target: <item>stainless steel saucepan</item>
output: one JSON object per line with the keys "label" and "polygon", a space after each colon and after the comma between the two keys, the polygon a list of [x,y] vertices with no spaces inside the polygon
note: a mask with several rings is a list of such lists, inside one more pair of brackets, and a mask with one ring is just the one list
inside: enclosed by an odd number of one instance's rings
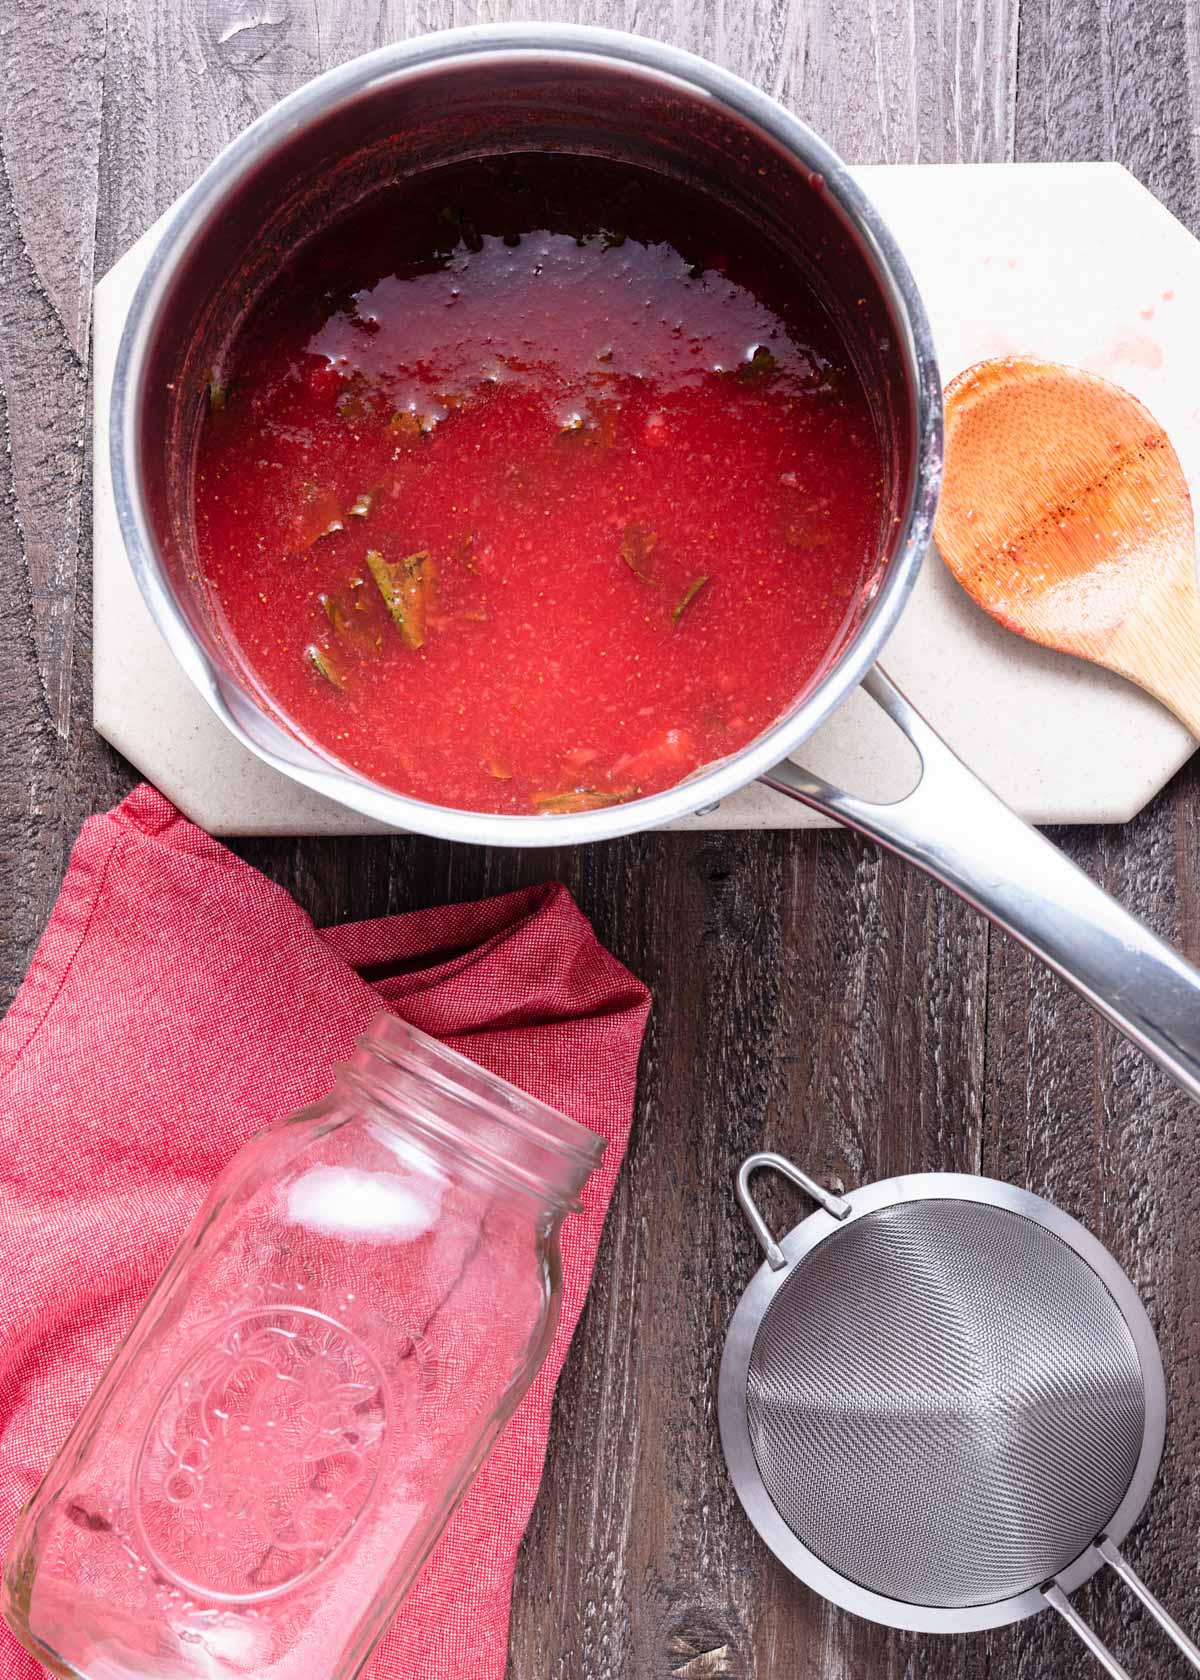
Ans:
{"label": "stainless steel saucepan", "polygon": [[[140,588],[184,670],[234,735],[266,762],[310,788],[395,827],[463,841],[517,846],[583,842],[650,827],[712,805],[755,778],[871,836],[951,887],[1037,953],[1193,1094],[1200,1097],[1200,975],[1007,808],[962,764],[875,664],[906,600],[930,539],[942,463],[941,391],[928,325],[908,268],[880,219],[835,154],[807,127],[754,87],[696,57],[644,39],[606,30],[534,24],[457,30],[386,48],[319,77],[267,113],[221,154],[184,200],[141,281],[120,348],[113,393],[112,466],[120,523]],[[378,786],[288,732],[221,638],[197,576],[191,520],[191,471],[208,370],[260,287],[306,234],[381,185],[422,169],[471,157],[545,148],[584,151],[665,170],[752,215],[795,262],[798,282],[815,286],[839,316],[876,407],[890,495],[873,576],[822,673],[785,717],[742,751],[662,793],[608,809],[558,816],[499,816],[434,806]],[[860,682],[919,751],[923,771],[915,791],[893,804],[872,804],[811,776],[788,759]]]}

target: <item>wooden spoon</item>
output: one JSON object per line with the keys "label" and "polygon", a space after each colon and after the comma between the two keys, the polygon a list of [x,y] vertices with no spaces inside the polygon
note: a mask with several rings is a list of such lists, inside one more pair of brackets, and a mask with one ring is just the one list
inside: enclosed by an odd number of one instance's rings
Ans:
{"label": "wooden spoon", "polygon": [[1129,678],[1160,700],[1200,739],[1200,597],[1197,592],[1193,516],[1187,480],[1165,431],[1135,398],[1111,382],[1076,369],[1030,359],[1007,358],[980,363],[953,380],[946,393],[946,459],[944,485],[935,531],[937,547],[961,584],[996,620],[1034,641],[1086,658]]}

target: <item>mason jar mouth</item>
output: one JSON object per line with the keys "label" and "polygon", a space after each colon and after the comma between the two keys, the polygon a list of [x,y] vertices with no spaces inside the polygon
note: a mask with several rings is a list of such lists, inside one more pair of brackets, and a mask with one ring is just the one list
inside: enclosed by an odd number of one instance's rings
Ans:
{"label": "mason jar mouth", "polygon": [[582,1189],[604,1155],[607,1141],[556,1109],[395,1016],[382,1012],[369,1024],[349,1062],[338,1071],[351,1087],[390,1119],[419,1134],[422,1140],[472,1176],[502,1182],[564,1212],[579,1210]]}

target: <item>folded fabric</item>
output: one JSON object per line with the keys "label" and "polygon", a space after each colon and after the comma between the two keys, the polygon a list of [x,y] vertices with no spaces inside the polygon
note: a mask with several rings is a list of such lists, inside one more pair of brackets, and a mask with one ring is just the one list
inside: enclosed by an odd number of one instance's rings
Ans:
{"label": "folded fabric", "polygon": [[[502,1680],[515,1555],[538,1489],[555,1386],[587,1289],[606,1211],[627,1140],[639,1050],[650,1001],[647,991],[604,949],[565,889],[552,883],[491,900],[318,930],[285,892],[185,820],[154,789],[140,787],[116,811],[88,820],[77,842],[59,900],[28,975],[0,1029],[0,1545],[7,1546],[17,1512],[33,1491],[219,1170],[251,1132],[325,1094],[334,1067],[381,1004],[606,1137],[610,1148],[586,1190],[583,1210],[563,1226],[563,1313],[552,1353],[428,1562],[368,1672],[382,1680]],[[36,1680],[43,1672],[5,1631],[0,1637],[0,1680]]]}

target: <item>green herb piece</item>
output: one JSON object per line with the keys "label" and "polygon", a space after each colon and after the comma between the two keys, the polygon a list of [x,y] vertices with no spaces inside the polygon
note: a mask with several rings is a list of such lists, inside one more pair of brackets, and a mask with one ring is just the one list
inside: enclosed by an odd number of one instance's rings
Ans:
{"label": "green herb piece", "polygon": [[320,640],[307,646],[304,651],[304,657],[313,671],[332,686],[340,690],[344,689],[345,677],[331,649]]}
{"label": "green herb piece", "polygon": [[309,481],[300,485],[297,511],[294,521],[294,529],[301,546],[307,549],[323,538],[345,529],[339,499],[333,491]]}
{"label": "green herb piece", "polygon": [[672,621],[677,627],[684,614],[703,588],[710,582],[709,575],[703,575],[692,581],[672,613]]}
{"label": "green herb piece", "polygon": [[586,414],[575,416],[559,429],[556,444],[574,449],[581,448],[605,450],[611,447],[615,440],[616,430],[615,416],[611,403],[597,400],[589,404]]}
{"label": "green herb piece", "polygon": [[815,552],[827,548],[833,538],[825,511],[818,506],[796,508],[784,524],[784,540],[788,547]]}
{"label": "green herb piece", "polygon": [[210,370],[207,386],[209,407],[211,412],[216,413],[225,409],[228,393],[227,387],[220,373],[215,368]]}
{"label": "green herb piece", "polygon": [[622,788],[617,790],[605,791],[589,787],[582,787],[559,792],[543,792],[534,794],[532,802],[539,812],[547,814],[566,814],[598,809],[617,804],[636,796],[638,790],[634,788]]}
{"label": "green herb piece", "polygon": [[[366,610],[366,602],[361,599],[348,604],[344,596],[325,593],[318,598],[333,632],[340,642],[363,651],[381,651],[382,637],[374,627]],[[360,585],[356,582],[349,585],[352,592]]]}
{"label": "green herb piece", "polygon": [[393,412],[388,421],[388,431],[394,435],[416,440],[431,435],[436,423],[429,416],[417,413],[409,409],[402,409]]}
{"label": "green herb piece", "polygon": [[347,510],[347,516],[359,518],[366,518],[370,512],[374,497],[374,491],[360,492],[354,501]]}
{"label": "green herb piece", "polygon": [[785,529],[785,541],[787,546],[813,552],[827,548],[832,540],[832,532],[813,517],[799,522],[789,522]]}
{"label": "green herb piece", "polygon": [[393,621],[407,645],[415,651],[424,645],[428,603],[433,576],[433,566],[428,550],[416,551],[395,563],[388,563],[379,550],[369,550],[366,556],[367,564]]}
{"label": "green herb piece", "polygon": [[778,370],[778,360],[766,345],[757,345],[749,360],[740,365],[737,371],[737,377],[742,383],[753,384],[763,383],[775,375]]}
{"label": "green herb piece", "polygon": [[479,568],[474,559],[474,548],[476,537],[474,532],[469,532],[459,539],[453,551],[453,558],[460,563],[473,575],[478,575]]}
{"label": "green herb piece", "polygon": [[650,558],[658,541],[658,534],[636,520],[626,526],[621,540],[620,553],[622,559],[636,577],[647,583],[656,584],[658,580],[650,574]]}
{"label": "green herb piece", "polygon": [[336,410],[339,418],[351,425],[356,425],[366,417],[368,407],[364,392],[357,386],[353,386],[341,393],[337,399]]}

